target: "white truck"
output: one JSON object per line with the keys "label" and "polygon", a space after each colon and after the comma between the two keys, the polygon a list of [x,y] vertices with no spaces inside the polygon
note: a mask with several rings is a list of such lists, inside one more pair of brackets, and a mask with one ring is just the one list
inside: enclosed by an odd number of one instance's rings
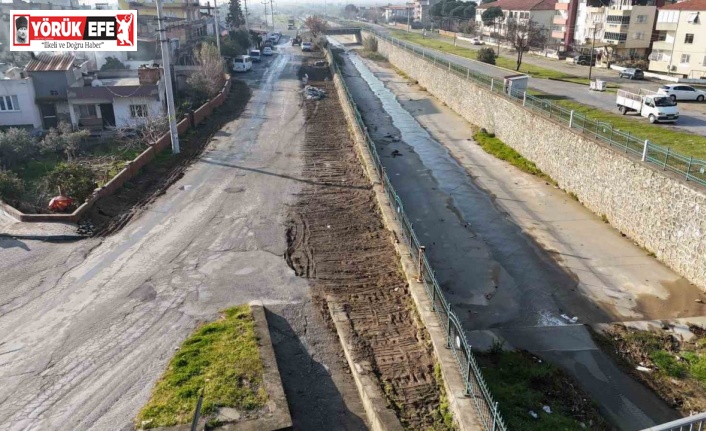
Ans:
{"label": "white truck", "polygon": [[680,116],[675,102],[671,100],[668,96],[659,94],[648,90],[640,89],[638,93],[633,93],[623,90],[618,90],[616,103],[620,112],[624,115],[630,112],[636,112],[640,115],[649,119],[650,123],[665,122],[676,122]]}

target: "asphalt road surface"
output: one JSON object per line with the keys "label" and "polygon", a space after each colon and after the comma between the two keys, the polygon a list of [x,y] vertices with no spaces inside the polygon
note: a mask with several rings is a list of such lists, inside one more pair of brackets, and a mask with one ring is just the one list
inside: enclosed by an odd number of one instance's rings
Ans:
{"label": "asphalt road surface", "polygon": [[225,125],[212,140],[206,152],[174,186],[120,232],[108,238],[60,244],[0,239],[0,430],[132,430],[132,421],[177,346],[200,322],[215,319],[220,309],[258,299],[271,308],[268,318],[278,331],[273,337],[278,362],[289,365],[283,375],[286,396],[298,398],[291,408],[294,422],[301,429],[365,429],[364,414],[350,377],[342,371],[340,347],[313,312],[306,280],[296,277],[283,258],[286,247],[284,220],[287,206],[301,188],[300,170],[302,165],[299,150],[304,138],[304,119],[300,105],[297,51],[284,48],[243,76],[255,91],[243,116]]}

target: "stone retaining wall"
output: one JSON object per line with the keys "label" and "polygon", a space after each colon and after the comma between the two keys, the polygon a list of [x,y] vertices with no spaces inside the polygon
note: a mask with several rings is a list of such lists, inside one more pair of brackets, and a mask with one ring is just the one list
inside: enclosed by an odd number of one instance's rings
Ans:
{"label": "stone retaining wall", "polygon": [[415,55],[384,40],[378,38],[378,50],[393,64],[468,121],[493,133],[505,143],[533,162],[556,181],[563,190],[574,193],[585,206],[598,215],[605,215],[612,225],[637,243],[655,254],[657,258],[701,288],[706,290],[706,189],[684,181],[570,130],[564,126],[524,109],[521,102],[506,99],[474,84],[441,67],[437,67]]}

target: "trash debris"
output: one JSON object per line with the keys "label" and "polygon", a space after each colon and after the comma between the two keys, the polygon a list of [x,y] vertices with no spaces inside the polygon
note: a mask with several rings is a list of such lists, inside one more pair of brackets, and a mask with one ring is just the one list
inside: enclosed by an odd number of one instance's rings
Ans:
{"label": "trash debris", "polygon": [[394,158],[398,156],[399,156],[403,155],[397,150],[393,150],[391,153],[391,156]]}
{"label": "trash debris", "polygon": [[552,414],[552,412],[550,406],[546,405],[542,407],[543,411],[547,413],[548,414]]}
{"label": "trash debris", "polygon": [[308,82],[308,74],[305,73],[303,77],[302,78],[303,85],[305,85],[306,86]]}
{"label": "trash debris", "polygon": [[326,94],[325,90],[315,87],[307,85],[304,89],[304,94],[306,99],[309,100],[318,100],[322,99],[325,95]]}
{"label": "trash debris", "polygon": [[530,410],[528,413],[530,413],[528,414],[534,418],[534,419],[538,419],[539,417],[537,413],[535,412]]}
{"label": "trash debris", "polygon": [[578,321],[578,317],[574,316],[575,317],[569,317],[568,315],[564,314],[562,314],[561,317],[566,320],[570,322],[571,323],[575,323]]}
{"label": "trash debris", "polygon": [[69,206],[74,203],[74,199],[66,196],[61,195],[55,197],[51,199],[48,206],[50,210],[55,211],[62,212],[68,209]]}
{"label": "trash debris", "polygon": [[652,370],[646,367],[642,366],[638,366],[635,368],[639,371],[646,372],[651,372]]}
{"label": "trash debris", "polygon": [[314,67],[323,67],[328,66],[328,63],[326,61],[322,60],[319,60],[314,62]]}

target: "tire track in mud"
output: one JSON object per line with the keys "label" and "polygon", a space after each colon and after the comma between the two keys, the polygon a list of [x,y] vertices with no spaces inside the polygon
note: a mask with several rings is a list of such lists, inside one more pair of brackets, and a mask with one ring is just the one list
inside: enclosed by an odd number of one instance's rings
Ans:
{"label": "tire track in mud", "polygon": [[439,414],[439,388],[434,377],[434,359],[426,331],[418,320],[389,232],[383,225],[371,185],[360,164],[334,85],[321,68],[304,67],[310,84],[326,90],[326,97],[319,101],[304,101],[306,112],[306,139],[303,149],[305,164],[303,175],[310,184],[298,195],[297,203],[290,208],[287,236],[288,246],[286,260],[298,275],[312,280],[314,298],[319,304],[325,319],[330,320],[324,298],[330,297],[347,312],[354,334],[354,358],[355,362],[370,361],[381,389],[407,429],[446,429]]}

